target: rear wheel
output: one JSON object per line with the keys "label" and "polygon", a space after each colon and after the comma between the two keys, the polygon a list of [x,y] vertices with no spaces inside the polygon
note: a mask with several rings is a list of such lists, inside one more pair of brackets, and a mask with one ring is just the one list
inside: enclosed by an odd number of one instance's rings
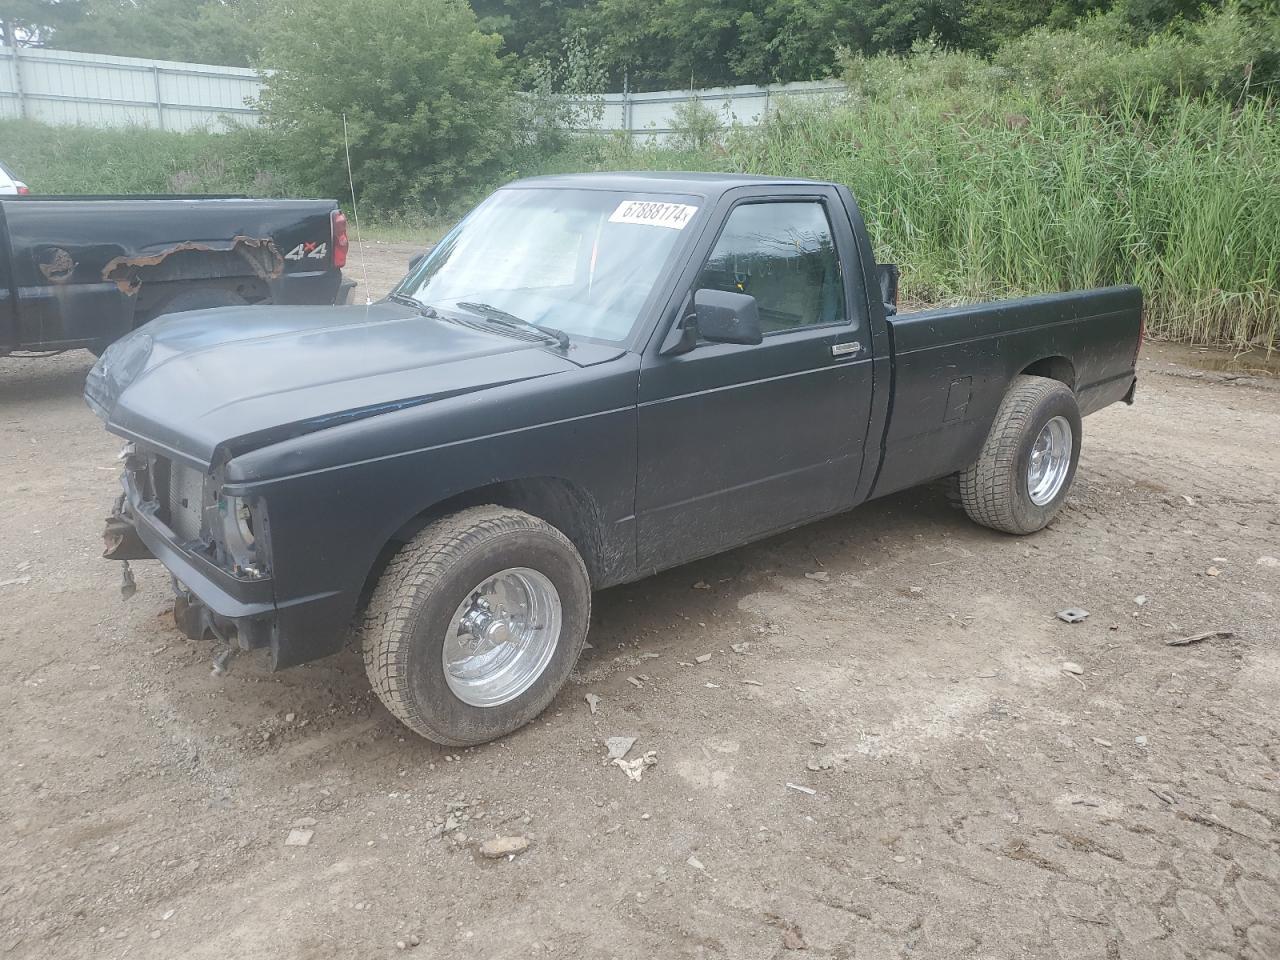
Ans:
{"label": "rear wheel", "polygon": [[233,291],[218,287],[196,287],[177,292],[150,310],[148,319],[167,314],[229,306],[239,306],[246,305],[248,301]]}
{"label": "rear wheel", "polygon": [[1012,534],[1028,534],[1044,528],[1061,509],[1073,481],[1079,457],[1081,434],[1081,418],[1073,391],[1060,381],[1023,374],[1015,379],[1003,400],[977,461],[959,474],[961,503],[971,519],[980,524]]}
{"label": "rear wheel", "polygon": [[363,645],[366,667],[374,689],[395,717],[426,738],[450,746],[473,745],[505,735],[529,722],[547,707],[569,675],[584,645],[590,616],[590,580],[579,553],[563,533],[534,516],[507,508],[487,506],[468,509],[433,522],[396,554],[375,587],[365,619]]}
{"label": "rear wheel", "polygon": [[[249,302],[231,290],[215,287],[197,287],[179,291],[149,310],[136,321],[138,326],[161,315],[228,306],[244,306]],[[102,340],[90,345],[88,349],[96,356],[101,356],[113,340]]]}

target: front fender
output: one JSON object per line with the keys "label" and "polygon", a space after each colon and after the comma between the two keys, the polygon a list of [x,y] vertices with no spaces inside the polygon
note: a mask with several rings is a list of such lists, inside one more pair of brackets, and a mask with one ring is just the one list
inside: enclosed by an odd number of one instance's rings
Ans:
{"label": "front fender", "polygon": [[[621,361],[582,371],[582,377],[527,381],[473,395],[454,397],[345,424],[253,452],[256,470],[280,470],[275,479],[226,484],[227,494],[264,496],[268,506],[273,573],[280,607],[327,594],[323,616],[347,624],[355,616],[365,585],[384,549],[418,520],[454,506],[460,508],[481,491],[516,488],[534,478],[554,478],[593,506],[598,586],[628,580],[635,569],[634,510],[636,467],[635,367]],[[285,473],[291,465],[315,461],[320,454],[308,447],[324,443],[327,454],[391,449],[403,452],[362,457],[344,465]],[[308,621],[303,628],[323,633],[326,624]],[[542,384],[564,383],[554,396]],[[316,657],[340,648],[331,641]]]}

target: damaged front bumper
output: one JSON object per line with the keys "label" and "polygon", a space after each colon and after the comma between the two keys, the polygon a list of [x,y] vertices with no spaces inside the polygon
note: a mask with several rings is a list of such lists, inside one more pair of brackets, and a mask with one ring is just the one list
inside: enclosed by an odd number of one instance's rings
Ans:
{"label": "damaged front bumper", "polygon": [[158,501],[146,499],[138,482],[138,470],[126,469],[122,480],[125,490],[104,527],[104,558],[121,561],[158,559],[172,575],[176,597],[174,612],[176,625],[192,640],[203,640],[211,635],[229,645],[245,650],[276,645],[277,614],[272,581],[268,578],[249,580],[237,578],[179,544],[178,535],[162,520]]}

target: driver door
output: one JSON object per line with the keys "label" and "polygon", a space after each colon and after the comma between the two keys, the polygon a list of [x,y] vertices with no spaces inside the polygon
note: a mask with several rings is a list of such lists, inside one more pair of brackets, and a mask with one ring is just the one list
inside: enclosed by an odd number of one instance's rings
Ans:
{"label": "driver door", "polygon": [[645,358],[639,383],[637,513],[638,569],[646,573],[720,551],[834,511],[851,502],[860,471],[870,415],[872,378],[865,300],[849,221],[834,191],[805,189],[804,194],[746,198],[732,206],[691,290],[711,288],[749,294],[757,299],[764,339],[757,346],[700,342],[689,352],[672,356],[653,352]]}

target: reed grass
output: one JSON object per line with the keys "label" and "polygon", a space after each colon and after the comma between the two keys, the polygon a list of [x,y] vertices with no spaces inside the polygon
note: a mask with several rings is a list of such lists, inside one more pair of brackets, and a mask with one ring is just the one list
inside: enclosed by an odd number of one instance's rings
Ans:
{"label": "reed grass", "polygon": [[904,298],[917,302],[954,304],[998,297],[1125,283],[1138,283],[1146,294],[1148,334],[1160,338],[1274,348],[1280,345],[1280,125],[1274,103],[1169,98],[1129,99],[1103,116],[1036,97],[966,97],[947,92],[940,95],[785,104],[762,128],[728,128],[711,148],[691,152],[606,141],[593,159],[596,168],[703,169],[829,179],[849,185],[859,200],[879,258],[902,265]]}

